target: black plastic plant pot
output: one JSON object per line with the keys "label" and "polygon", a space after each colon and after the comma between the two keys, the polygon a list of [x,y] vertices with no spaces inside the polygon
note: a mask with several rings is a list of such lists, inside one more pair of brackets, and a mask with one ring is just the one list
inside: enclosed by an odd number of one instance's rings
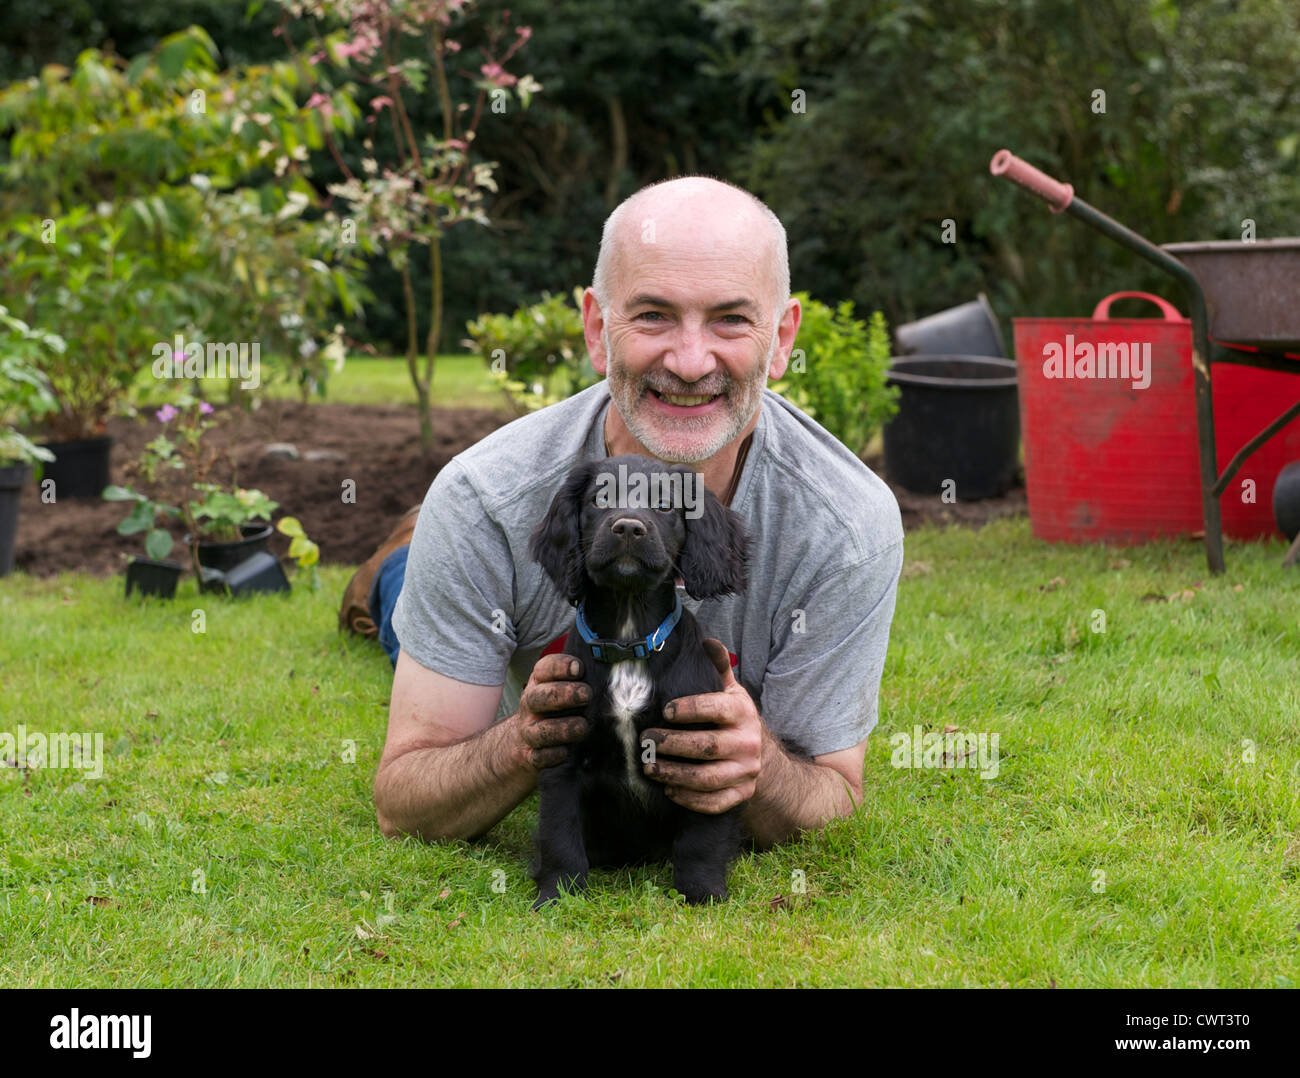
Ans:
{"label": "black plastic plant pot", "polygon": [[1300,532],[1300,460],[1286,464],[1279,474],[1273,490],[1273,507],[1275,519],[1279,529],[1289,541],[1293,541]]}
{"label": "black plastic plant pot", "polygon": [[125,588],[127,597],[131,596],[133,590],[138,590],[141,595],[152,596],[169,599],[174,597],[180,576],[185,566],[175,562],[133,558],[127,567]]}
{"label": "black plastic plant pot", "polygon": [[200,590],[206,593],[227,594],[234,598],[259,593],[290,592],[291,587],[277,558],[268,552],[262,551],[255,554],[228,571],[203,568]]}
{"label": "black plastic plant pot", "polygon": [[[269,523],[259,522],[240,526],[243,539],[229,542],[216,542],[200,539],[198,543],[198,560],[201,567],[227,573],[254,554],[266,551],[267,544],[274,531]],[[192,537],[186,534],[185,541],[191,543]]]}
{"label": "black plastic plant pot", "polygon": [[54,499],[99,499],[103,491],[110,483],[110,458],[113,438],[107,435],[95,438],[42,444],[56,456],[54,460],[45,463],[42,480],[54,480]]}
{"label": "black plastic plant pot", "polygon": [[231,595],[235,597],[257,593],[290,592],[290,585],[277,558],[268,552],[262,551],[251,556],[226,574],[225,581]]}
{"label": "black plastic plant pot", "polygon": [[31,472],[31,465],[23,464],[0,467],[0,577],[8,574],[13,570],[21,491]]}
{"label": "black plastic plant pot", "polygon": [[900,352],[904,355],[965,355],[1005,357],[1006,351],[997,319],[985,295],[981,292],[976,300],[897,327],[894,335]]}
{"label": "black plastic plant pot", "polygon": [[1016,484],[1020,428],[1015,362],[1006,359],[974,356],[910,356],[894,359],[886,378],[900,389],[897,414],[883,429],[885,468],[888,478],[910,492],[933,495],[944,494],[946,481],[953,481],[955,498],[964,501],[1000,496]]}

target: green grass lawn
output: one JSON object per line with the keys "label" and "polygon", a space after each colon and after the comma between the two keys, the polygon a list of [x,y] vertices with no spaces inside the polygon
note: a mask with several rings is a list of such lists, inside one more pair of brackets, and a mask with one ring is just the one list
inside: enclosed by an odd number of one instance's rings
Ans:
{"label": "green grass lawn", "polygon": [[[348,573],[327,568],[320,591],[234,602],[197,598],[188,577],[175,602],[123,600],[121,579],[0,579],[0,729],[103,733],[104,777],[96,781],[69,770],[0,768],[0,983],[13,986],[833,985],[1292,986],[1300,985],[1300,739],[1296,739],[1300,574],[1279,568],[1283,545],[1227,544],[1228,576],[1209,578],[1199,543],[1160,544],[1127,551],[1046,546],[1019,520],[985,528],[911,533],[881,697],[882,721],[868,743],[863,810],[853,819],[737,864],[728,905],[688,909],[672,899],[668,867],[594,874],[592,892],[537,915],[526,870],[535,798],[478,845],[384,840],[375,826],[370,790],[385,731],[390,666],[377,645],[335,635],[336,603]],[[998,735],[997,778],[972,770],[891,767],[890,734],[919,726]],[[206,633],[192,632],[194,609],[204,609]]]}
{"label": "green grass lawn", "polygon": [[[348,359],[340,372],[330,374],[325,402],[376,405],[415,404],[416,398],[404,357],[377,357],[353,356]],[[491,379],[482,360],[471,355],[439,355],[436,360],[431,400],[435,406],[500,409],[505,404],[502,392]],[[266,385],[258,389],[259,395],[275,399],[298,399],[298,387],[275,375],[278,365],[274,357],[263,357],[262,376]],[[220,402],[227,399],[229,380],[202,379],[202,398]],[[146,365],[136,380],[136,388],[146,400],[151,400],[158,384]]]}

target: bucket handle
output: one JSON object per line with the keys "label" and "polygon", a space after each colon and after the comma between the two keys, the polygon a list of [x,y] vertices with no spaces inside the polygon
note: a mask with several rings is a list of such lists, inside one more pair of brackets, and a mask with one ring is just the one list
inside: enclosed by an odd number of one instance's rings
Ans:
{"label": "bucket handle", "polygon": [[1150,301],[1160,308],[1166,321],[1182,322],[1187,321],[1171,303],[1156,295],[1149,293],[1137,291],[1120,291],[1112,294],[1104,298],[1099,302],[1092,315],[1093,320],[1109,320],[1109,311],[1111,303],[1115,300],[1122,298],[1137,298]]}

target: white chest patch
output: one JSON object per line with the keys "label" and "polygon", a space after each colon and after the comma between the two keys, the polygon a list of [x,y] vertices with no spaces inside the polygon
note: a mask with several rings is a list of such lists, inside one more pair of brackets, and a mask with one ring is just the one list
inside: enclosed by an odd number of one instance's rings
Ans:
{"label": "white chest patch", "polygon": [[[650,782],[641,771],[640,752],[634,718],[650,701],[653,688],[645,660],[628,660],[612,663],[608,685],[610,705],[616,729],[624,746],[626,774],[632,790],[643,797],[650,792]],[[625,640],[634,629],[629,620],[622,628],[621,637]]]}

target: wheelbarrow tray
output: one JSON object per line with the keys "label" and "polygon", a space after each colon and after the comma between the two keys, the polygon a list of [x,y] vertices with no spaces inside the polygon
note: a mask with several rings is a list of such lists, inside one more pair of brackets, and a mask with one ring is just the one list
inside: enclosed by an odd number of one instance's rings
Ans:
{"label": "wheelbarrow tray", "polygon": [[1211,338],[1273,350],[1300,350],[1300,238],[1277,238],[1250,242],[1230,241],[1187,242],[1163,244],[1162,249],[1177,258],[1194,274],[1206,298]]}

